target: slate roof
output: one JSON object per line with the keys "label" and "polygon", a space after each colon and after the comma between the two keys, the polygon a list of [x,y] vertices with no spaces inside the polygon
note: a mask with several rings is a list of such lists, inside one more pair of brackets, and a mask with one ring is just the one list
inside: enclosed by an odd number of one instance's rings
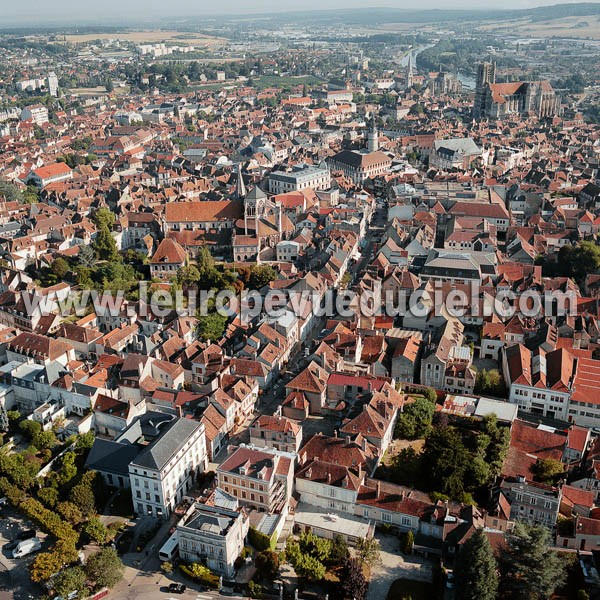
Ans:
{"label": "slate roof", "polygon": [[128,466],[136,457],[139,451],[139,447],[134,445],[120,443],[113,441],[96,438],[87,458],[85,465],[87,469],[102,472],[112,473],[118,475],[122,475],[128,478]]}
{"label": "slate roof", "polygon": [[172,424],[165,426],[169,427],[151,443],[140,452],[133,463],[137,466],[160,471],[196,431],[202,425],[198,422],[190,419],[179,418],[173,420]]}

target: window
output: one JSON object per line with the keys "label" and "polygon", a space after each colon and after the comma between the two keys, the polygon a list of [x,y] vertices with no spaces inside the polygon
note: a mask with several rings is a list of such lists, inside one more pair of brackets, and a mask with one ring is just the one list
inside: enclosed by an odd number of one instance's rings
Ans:
{"label": "window", "polygon": [[385,522],[391,522],[392,520],[391,515],[388,513],[384,513],[386,512],[382,513],[382,520]]}

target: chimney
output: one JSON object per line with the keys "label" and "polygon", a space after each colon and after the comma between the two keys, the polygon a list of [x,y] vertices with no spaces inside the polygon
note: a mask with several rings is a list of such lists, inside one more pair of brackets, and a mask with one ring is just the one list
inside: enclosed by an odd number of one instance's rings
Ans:
{"label": "chimney", "polygon": [[334,431],[334,437],[337,438],[338,436],[338,431],[336,428]]}
{"label": "chimney", "polygon": [[362,479],[362,464],[360,461],[358,464],[358,476],[359,480]]}
{"label": "chimney", "polygon": [[378,499],[380,495],[381,491],[381,482],[379,481],[377,481],[376,488],[376,499]]}
{"label": "chimney", "polygon": [[350,445],[351,441],[351,439],[349,435],[347,435],[346,438],[346,444],[349,445]]}
{"label": "chimney", "polygon": [[327,483],[330,484],[331,484],[331,474],[329,471],[327,474]]}
{"label": "chimney", "polygon": [[366,452],[367,450],[367,439],[364,437],[363,436],[362,443],[362,448],[363,452]]}

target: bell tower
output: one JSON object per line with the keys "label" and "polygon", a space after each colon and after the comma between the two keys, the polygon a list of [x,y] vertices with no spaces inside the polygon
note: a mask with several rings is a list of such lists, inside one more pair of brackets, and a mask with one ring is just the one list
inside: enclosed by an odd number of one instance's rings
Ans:
{"label": "bell tower", "polygon": [[379,135],[374,115],[371,122],[371,128],[368,134],[367,148],[369,152],[374,152],[378,151],[379,147]]}

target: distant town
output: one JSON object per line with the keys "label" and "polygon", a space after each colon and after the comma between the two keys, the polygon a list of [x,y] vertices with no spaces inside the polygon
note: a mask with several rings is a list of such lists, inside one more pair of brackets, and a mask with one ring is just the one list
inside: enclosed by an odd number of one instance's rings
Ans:
{"label": "distant town", "polygon": [[56,25],[0,29],[0,599],[214,599],[224,596],[289,600],[600,599],[600,3],[467,15],[465,11],[348,11],[169,20],[159,27]]}

